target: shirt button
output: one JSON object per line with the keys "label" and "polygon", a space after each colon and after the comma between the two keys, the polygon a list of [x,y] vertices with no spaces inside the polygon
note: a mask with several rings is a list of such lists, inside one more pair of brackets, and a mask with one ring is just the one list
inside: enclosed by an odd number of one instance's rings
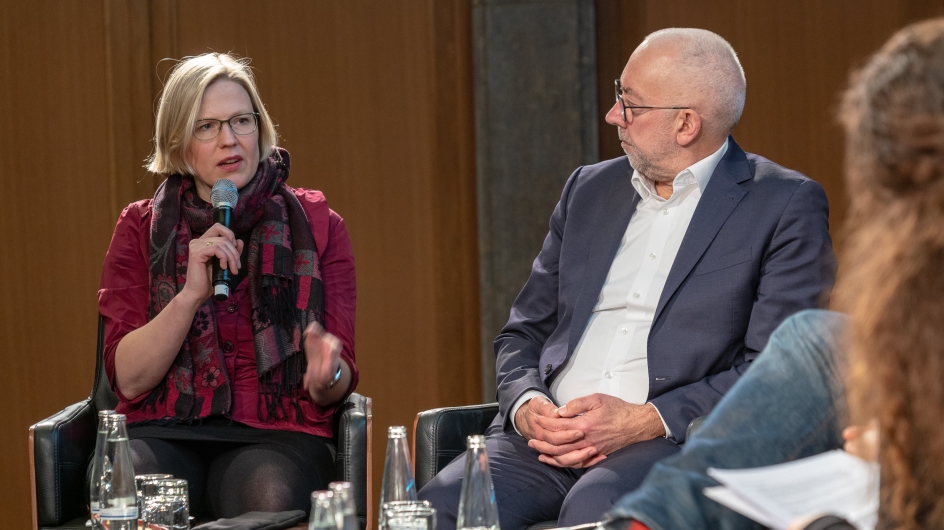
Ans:
{"label": "shirt button", "polygon": [[665,209],[662,211],[663,215],[668,215],[668,213],[669,213],[667,209]]}
{"label": "shirt button", "polygon": [[612,379],[613,377],[613,376],[612,372],[606,372],[605,374],[605,378],[608,379]]}
{"label": "shirt button", "polygon": [[230,313],[235,313],[238,309],[237,305],[235,304],[231,304],[227,306],[227,311]]}
{"label": "shirt button", "polygon": [[628,329],[626,327],[622,327],[620,330],[623,335],[626,335],[628,333]]}
{"label": "shirt button", "polygon": [[654,260],[656,258],[656,254],[651,252],[649,256],[650,260]]}
{"label": "shirt button", "polygon": [[632,296],[634,299],[638,299],[640,298],[640,294],[637,292],[635,294],[634,292]]}
{"label": "shirt button", "polygon": [[230,353],[234,350],[234,344],[230,341],[225,341],[222,345],[223,352]]}

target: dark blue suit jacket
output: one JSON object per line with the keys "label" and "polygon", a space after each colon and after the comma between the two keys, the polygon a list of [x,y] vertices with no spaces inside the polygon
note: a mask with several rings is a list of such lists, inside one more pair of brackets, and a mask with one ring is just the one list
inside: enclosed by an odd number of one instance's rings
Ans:
{"label": "dark blue suit jacket", "polygon": [[[707,414],[764,348],[772,331],[791,313],[825,305],[835,277],[835,259],[828,230],[828,204],[823,188],[815,181],[758,156],[746,153],[729,137],[730,144],[705,189],[686,232],[660,298],[648,339],[649,400],[657,407],[677,443],[683,443],[687,426],[693,418]],[[507,432],[513,429],[508,411],[527,390],[538,390],[550,396],[548,388],[566,365],[585,329],[628,224],[640,198],[631,184],[632,169],[625,156],[577,169],[568,180],[550,221],[550,230],[528,280],[511,309],[510,318],[495,342],[500,413],[497,420]]]}

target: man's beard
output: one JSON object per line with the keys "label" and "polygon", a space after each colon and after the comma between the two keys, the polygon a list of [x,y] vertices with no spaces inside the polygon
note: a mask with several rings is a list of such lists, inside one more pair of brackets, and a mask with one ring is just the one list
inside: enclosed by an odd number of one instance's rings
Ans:
{"label": "man's beard", "polygon": [[658,182],[673,182],[677,175],[667,170],[658,162],[669,159],[678,148],[666,150],[671,152],[667,152],[659,153],[658,157],[659,161],[656,160],[650,155],[642,153],[628,138],[624,138],[620,133],[621,147],[628,158],[631,166],[650,180]]}

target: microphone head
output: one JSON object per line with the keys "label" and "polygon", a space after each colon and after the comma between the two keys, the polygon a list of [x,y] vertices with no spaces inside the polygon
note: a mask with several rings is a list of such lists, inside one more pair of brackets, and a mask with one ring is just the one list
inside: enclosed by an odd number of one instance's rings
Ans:
{"label": "microphone head", "polygon": [[213,209],[226,207],[234,210],[238,199],[238,193],[236,185],[232,180],[226,179],[220,179],[213,184],[210,196]]}

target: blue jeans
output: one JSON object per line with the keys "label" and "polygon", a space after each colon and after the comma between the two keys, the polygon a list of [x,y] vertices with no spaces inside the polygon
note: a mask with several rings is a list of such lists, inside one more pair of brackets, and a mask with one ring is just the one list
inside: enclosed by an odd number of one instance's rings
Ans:
{"label": "blue jeans", "polygon": [[762,526],[705,497],[701,491],[718,483],[705,474],[708,467],[732,469],[772,465],[805,457],[842,447],[841,430],[845,423],[844,362],[842,338],[846,317],[829,311],[807,310],[790,317],[777,328],[757,361],[719,403],[695,435],[684,444],[680,453],[656,464],[639,489],[622,497],[608,514],[608,518],[620,520],[635,519],[655,530],[685,529],[754,529]]}

